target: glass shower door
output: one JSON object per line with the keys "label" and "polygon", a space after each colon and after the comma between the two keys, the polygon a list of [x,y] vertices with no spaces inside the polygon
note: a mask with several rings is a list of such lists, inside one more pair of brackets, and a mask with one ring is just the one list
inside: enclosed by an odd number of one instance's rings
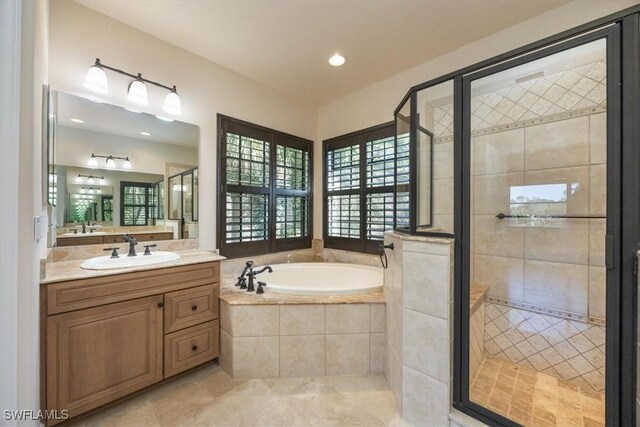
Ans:
{"label": "glass shower door", "polygon": [[467,227],[469,231],[468,260],[469,311],[468,340],[469,400],[509,421],[524,425],[605,425],[606,286],[605,239],[607,232],[607,38],[597,40],[571,43],[573,47],[547,55],[533,54],[531,60],[518,59],[466,77],[465,84],[468,122],[465,129],[470,160]]}

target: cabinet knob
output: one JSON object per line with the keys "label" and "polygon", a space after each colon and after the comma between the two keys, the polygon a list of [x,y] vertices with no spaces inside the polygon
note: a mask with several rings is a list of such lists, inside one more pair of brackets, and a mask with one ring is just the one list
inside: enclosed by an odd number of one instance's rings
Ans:
{"label": "cabinet knob", "polygon": [[192,347],[192,351],[197,351],[198,347],[197,345],[193,345]]}
{"label": "cabinet knob", "polygon": [[161,308],[164,306],[164,303],[162,302],[158,302],[157,305],[160,309]]}
{"label": "cabinet knob", "polygon": [[194,306],[193,304],[191,308],[194,312],[195,311],[199,308],[198,307],[195,303]]}

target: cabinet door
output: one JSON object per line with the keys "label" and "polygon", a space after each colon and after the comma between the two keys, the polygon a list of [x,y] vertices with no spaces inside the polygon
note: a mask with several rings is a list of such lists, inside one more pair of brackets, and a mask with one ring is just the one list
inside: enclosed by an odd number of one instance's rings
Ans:
{"label": "cabinet door", "polygon": [[67,409],[70,416],[74,416],[131,393],[161,380],[163,375],[163,297],[159,295],[47,317],[47,409]]}

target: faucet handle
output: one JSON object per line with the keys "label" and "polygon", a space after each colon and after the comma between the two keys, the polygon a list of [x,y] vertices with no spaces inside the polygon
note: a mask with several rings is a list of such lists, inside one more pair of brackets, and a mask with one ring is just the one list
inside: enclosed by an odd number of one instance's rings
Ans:
{"label": "faucet handle", "polygon": [[157,247],[157,244],[150,244],[148,245],[144,245],[145,251],[144,250],[144,255],[151,255],[151,253],[150,248],[155,247]]}
{"label": "faucet handle", "polygon": [[266,283],[262,281],[258,281],[258,286],[256,292],[256,294],[263,294],[264,292],[264,291],[263,287],[268,285]]}
{"label": "faucet handle", "polygon": [[112,251],[111,257],[110,257],[111,259],[115,258],[119,258],[119,256],[118,252],[119,248],[117,247],[113,247],[109,248],[106,248],[102,250],[105,251]]}

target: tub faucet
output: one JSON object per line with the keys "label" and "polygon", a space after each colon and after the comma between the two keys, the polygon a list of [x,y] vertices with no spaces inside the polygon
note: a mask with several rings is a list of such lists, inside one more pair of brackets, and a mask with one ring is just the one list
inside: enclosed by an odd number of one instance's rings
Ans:
{"label": "tub faucet", "polygon": [[127,256],[130,257],[137,256],[135,249],[135,245],[139,244],[138,243],[136,239],[132,237],[127,234],[124,234],[124,240],[129,243],[129,252]]}
{"label": "tub faucet", "polygon": [[261,269],[257,271],[253,271],[252,267],[249,270],[248,277],[249,277],[247,289],[247,292],[253,292],[255,291],[254,282],[254,277],[259,274],[263,273],[264,271],[268,271],[269,273],[273,272],[272,267],[268,266],[266,266]]}
{"label": "tub faucet", "polygon": [[247,272],[251,267],[253,264],[253,260],[252,262],[251,260],[246,262],[245,267],[242,272],[238,278],[238,282],[234,285],[240,287],[240,289],[246,289],[247,287],[246,278]]}

